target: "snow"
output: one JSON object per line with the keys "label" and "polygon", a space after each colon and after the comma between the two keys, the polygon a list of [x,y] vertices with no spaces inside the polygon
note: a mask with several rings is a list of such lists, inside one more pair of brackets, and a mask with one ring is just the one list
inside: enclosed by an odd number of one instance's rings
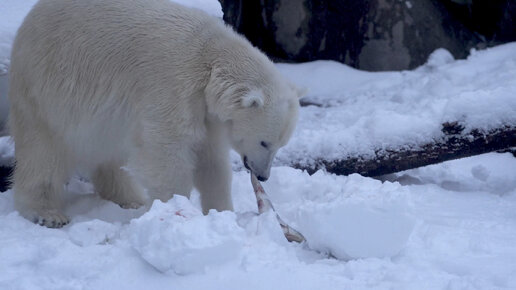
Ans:
{"label": "snow", "polygon": [[25,16],[37,1],[35,0],[1,0],[0,5],[0,76],[6,73],[9,66],[9,58],[12,44],[17,29],[21,24]]}
{"label": "snow", "polygon": [[[11,48],[17,28],[21,25],[23,19],[36,1],[34,0],[1,0],[0,3],[0,128],[2,128],[6,122],[8,111],[7,93],[8,89],[7,71],[10,64],[10,60]],[[0,129],[0,134],[4,133]]]}
{"label": "snow", "polygon": [[141,217],[130,222],[127,233],[132,246],[142,257],[146,261],[162,272],[173,272],[179,274],[187,274],[198,273],[206,268],[223,264],[236,259],[239,255],[244,245],[245,231],[237,224],[236,215],[232,212],[220,212],[212,211],[206,216],[191,204],[187,198],[178,195],[165,204],[156,200],[150,210]]}
{"label": "snow", "polygon": [[[379,180],[358,175],[338,176],[319,171],[313,175],[288,167],[274,166],[269,181],[263,184],[280,216],[308,238],[305,244],[287,243],[273,213],[258,215],[249,175],[244,171],[235,170],[232,185],[235,212],[211,212],[205,216],[200,213],[199,193],[193,191],[192,198],[176,197],[165,203],[156,200],[149,208],[124,209],[95,195],[91,184],[76,176],[67,186],[68,192],[66,214],[73,218],[63,229],[50,229],[38,226],[22,218],[14,209],[12,190],[0,194],[0,289],[312,289],[516,289],[516,159],[510,153],[491,153],[384,176]],[[516,111],[516,42],[481,51],[473,51],[467,60],[455,60],[445,49],[436,50],[425,65],[413,71],[372,73],[359,71],[335,62],[321,61],[302,64],[279,64],[278,68],[295,83],[309,90],[304,100],[320,105],[301,108],[299,126],[291,141],[278,155],[277,166],[291,161],[307,162],[320,157],[330,158],[369,154],[379,149],[407,144],[419,144],[442,137],[440,125],[447,121],[460,121],[467,131],[476,128],[487,130],[503,124],[516,124]],[[8,54],[16,28],[35,1],[29,0],[1,0],[0,8],[0,63],[8,64]],[[0,139],[0,163],[11,162],[14,154],[13,144],[7,136]],[[215,1],[184,1],[220,17],[220,5]],[[5,97],[5,88],[0,80],[0,99]]]}
{"label": "snow", "polygon": [[14,148],[12,138],[8,137],[0,137],[0,166],[8,166],[14,159]]}
{"label": "snow", "polygon": [[205,12],[213,16],[215,16],[221,18],[223,17],[223,12],[219,2],[218,1],[208,0],[172,0],[170,1],[174,2],[190,7],[203,10]]}
{"label": "snow", "polygon": [[[382,183],[376,180],[366,179],[358,175],[353,175],[346,179],[337,178],[319,171],[312,177],[319,180],[320,184],[311,190],[318,193],[311,203],[298,204],[299,228],[307,239],[309,247],[322,252],[326,252],[339,259],[347,260],[351,259],[380,257],[380,258],[396,256],[405,246],[415,224],[415,219],[410,212],[410,197],[405,189],[398,184],[388,183]],[[282,187],[293,188],[295,184],[283,184]],[[291,183],[297,182],[298,178],[289,179]],[[275,174],[283,178],[287,174]]]}
{"label": "snow", "polygon": [[12,205],[12,191],[0,194],[0,289],[148,289],[171,287],[182,289],[343,289],[510,289],[516,287],[516,178],[516,159],[510,153],[483,155],[426,167],[389,176],[389,182],[355,175],[345,177],[319,172],[311,176],[298,170],[286,167],[273,167],[272,177],[264,186],[280,215],[307,237],[309,243],[302,245],[286,242],[273,214],[258,215],[248,174],[242,171],[235,172],[233,185],[235,212],[211,212],[205,216],[201,215],[197,192],[191,199],[176,197],[166,203],[156,201],[149,210],[125,210],[92,194],[89,186],[76,178],[67,187],[72,193],[67,213],[73,217],[71,224],[61,229],[49,229],[35,225],[19,216]]}

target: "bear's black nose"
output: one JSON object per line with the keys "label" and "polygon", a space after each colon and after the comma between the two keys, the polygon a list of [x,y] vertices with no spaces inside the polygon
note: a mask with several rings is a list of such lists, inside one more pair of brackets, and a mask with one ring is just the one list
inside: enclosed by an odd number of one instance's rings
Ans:
{"label": "bear's black nose", "polygon": [[258,180],[263,182],[267,181],[268,178],[261,176],[257,176],[257,178]]}

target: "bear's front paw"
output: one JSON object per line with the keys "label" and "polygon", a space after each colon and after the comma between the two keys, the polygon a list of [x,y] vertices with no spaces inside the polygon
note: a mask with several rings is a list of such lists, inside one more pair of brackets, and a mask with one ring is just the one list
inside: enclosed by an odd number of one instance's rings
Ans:
{"label": "bear's front paw", "polygon": [[62,214],[56,211],[52,210],[51,211],[47,211],[39,214],[33,218],[33,222],[39,225],[48,227],[49,228],[60,228],[69,223],[69,218]]}

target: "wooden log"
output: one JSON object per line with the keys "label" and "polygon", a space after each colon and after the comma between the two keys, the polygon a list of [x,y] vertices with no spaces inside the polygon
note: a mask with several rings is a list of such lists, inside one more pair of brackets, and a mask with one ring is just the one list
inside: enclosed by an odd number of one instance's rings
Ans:
{"label": "wooden log", "polygon": [[[364,176],[374,177],[447,161],[495,151],[513,151],[516,146],[516,125],[507,125],[485,132],[478,129],[472,130],[468,133],[464,133],[464,128],[458,122],[444,123],[442,129],[444,137],[420,146],[404,146],[398,149],[377,150],[374,157],[364,157],[360,156],[346,159],[334,160],[319,159],[314,161],[312,166],[296,163],[288,163],[283,165],[305,170],[311,175],[320,169],[339,175],[348,175],[354,173],[358,173]],[[7,164],[0,168],[0,192],[7,190],[9,185],[8,178],[12,171],[11,167]]]}
{"label": "wooden log", "polygon": [[510,148],[516,146],[516,126],[512,125],[508,125],[485,132],[479,129],[475,129],[465,133],[464,128],[457,122],[443,124],[442,131],[445,136],[441,139],[430,142],[421,146],[410,146],[397,149],[381,150],[376,150],[374,157],[364,157],[360,156],[351,158],[336,160],[315,160],[313,167],[296,163],[288,165],[296,168],[306,170],[310,175],[320,169],[339,175],[348,175],[354,173],[358,173],[364,176],[379,176],[442,162]]}

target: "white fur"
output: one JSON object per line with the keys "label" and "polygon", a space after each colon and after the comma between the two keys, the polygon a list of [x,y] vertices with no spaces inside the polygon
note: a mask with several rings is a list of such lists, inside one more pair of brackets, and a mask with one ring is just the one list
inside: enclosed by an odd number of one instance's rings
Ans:
{"label": "white fur", "polygon": [[[265,56],[220,21],[200,11],[161,0],[41,0],[28,15],[18,32],[13,49],[10,82],[10,129],[15,141],[17,163],[13,178],[16,206],[22,215],[41,224],[58,227],[69,221],[62,213],[64,184],[76,170],[88,173],[99,195],[126,207],[137,207],[146,202],[140,185],[147,189],[151,199],[168,200],[174,194],[189,196],[193,185],[200,191],[204,213],[210,209],[231,210],[229,150],[231,146],[248,160],[247,164],[258,175],[267,178],[275,152],[289,140],[297,118],[298,92],[284,80]],[[262,141],[268,142],[268,149],[260,145]]]}

